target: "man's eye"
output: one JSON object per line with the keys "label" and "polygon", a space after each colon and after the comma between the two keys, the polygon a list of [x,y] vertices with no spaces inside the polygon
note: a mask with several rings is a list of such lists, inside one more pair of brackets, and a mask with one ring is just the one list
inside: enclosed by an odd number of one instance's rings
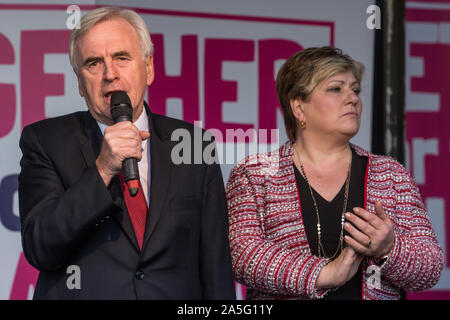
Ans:
{"label": "man's eye", "polygon": [[88,64],[89,69],[90,68],[95,67],[100,63],[98,61],[94,61]]}

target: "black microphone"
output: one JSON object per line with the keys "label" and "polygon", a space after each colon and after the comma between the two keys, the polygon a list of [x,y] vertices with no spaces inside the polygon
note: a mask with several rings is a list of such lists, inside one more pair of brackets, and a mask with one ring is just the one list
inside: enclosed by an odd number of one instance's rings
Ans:
{"label": "black microphone", "polygon": [[[113,121],[116,123],[124,121],[132,121],[132,117],[133,111],[130,99],[126,92],[122,91],[116,91],[112,93],[110,103],[110,108]],[[127,184],[129,192],[131,196],[135,196],[138,192],[139,188],[139,172],[136,158],[128,158],[123,161],[123,165],[124,179]]]}

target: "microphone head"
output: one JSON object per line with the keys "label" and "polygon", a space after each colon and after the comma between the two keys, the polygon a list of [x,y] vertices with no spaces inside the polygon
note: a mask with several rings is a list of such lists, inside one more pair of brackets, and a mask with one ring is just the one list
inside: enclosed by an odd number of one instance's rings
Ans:
{"label": "microphone head", "polygon": [[115,123],[123,121],[132,121],[132,114],[133,112],[130,99],[126,92],[122,91],[116,91],[112,93],[110,103],[111,113],[113,120]]}

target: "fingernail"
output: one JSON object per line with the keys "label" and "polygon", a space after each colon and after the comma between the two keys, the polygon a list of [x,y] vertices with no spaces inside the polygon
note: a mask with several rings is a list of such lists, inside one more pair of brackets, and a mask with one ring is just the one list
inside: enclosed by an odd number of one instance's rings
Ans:
{"label": "fingernail", "polygon": [[353,207],[354,212],[358,213],[359,211],[359,209],[355,207],[354,209]]}

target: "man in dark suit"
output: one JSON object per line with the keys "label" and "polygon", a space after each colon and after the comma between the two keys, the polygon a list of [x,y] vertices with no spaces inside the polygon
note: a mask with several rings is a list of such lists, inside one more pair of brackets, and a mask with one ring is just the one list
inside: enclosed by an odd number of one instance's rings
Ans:
{"label": "man in dark suit", "polygon": [[[220,166],[216,163],[175,164],[172,158],[172,149],[179,142],[171,140],[172,132],[178,129],[186,130],[194,138],[194,125],[152,113],[144,100],[146,89],[154,79],[152,47],[144,21],[133,11],[114,8],[101,8],[88,13],[81,21],[81,29],[73,29],[69,46],[69,58],[77,76],[80,95],[84,97],[89,110],[38,122],[24,128],[20,142],[23,155],[19,180],[19,201],[24,253],[30,264],[37,268],[40,272],[34,295],[34,299],[235,299],[235,293],[228,238],[228,224],[226,202]],[[127,190],[120,178],[123,160],[127,158],[138,158],[140,178],[140,204],[144,203],[144,214],[138,218]],[[111,93],[124,90],[130,98],[133,110],[133,122],[113,123],[110,112]]]}

